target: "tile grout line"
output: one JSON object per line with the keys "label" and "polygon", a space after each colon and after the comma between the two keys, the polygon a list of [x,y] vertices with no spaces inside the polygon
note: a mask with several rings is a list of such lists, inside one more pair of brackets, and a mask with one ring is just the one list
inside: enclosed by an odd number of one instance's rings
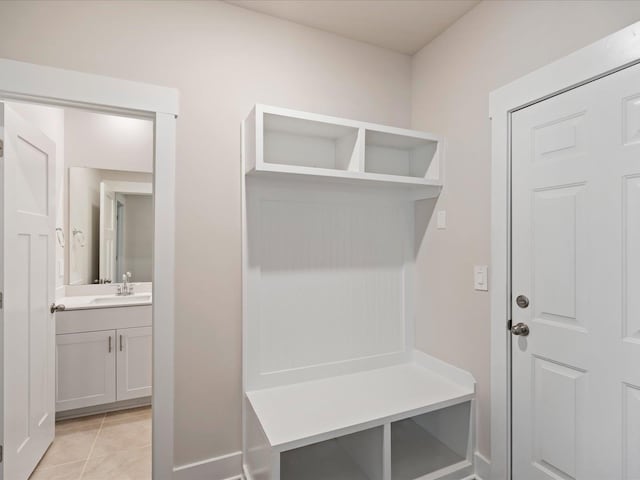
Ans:
{"label": "tile grout line", "polygon": [[101,433],[107,414],[105,413],[100,424],[100,426],[97,432],[85,461],[79,477],[78,476],[78,480],[82,480],[82,478],[84,475],[87,465],[92,454],[99,435]]}

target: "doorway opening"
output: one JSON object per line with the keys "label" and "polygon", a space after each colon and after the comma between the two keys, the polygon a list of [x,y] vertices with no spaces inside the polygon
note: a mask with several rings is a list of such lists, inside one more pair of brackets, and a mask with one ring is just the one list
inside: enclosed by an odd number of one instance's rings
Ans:
{"label": "doorway opening", "polygon": [[4,178],[5,206],[4,241],[14,252],[5,262],[7,269],[25,280],[21,285],[6,287],[5,330],[16,354],[7,356],[5,402],[12,417],[6,420],[4,447],[16,454],[6,462],[5,478],[50,478],[62,475],[84,478],[99,476],[151,478],[152,323],[152,281],[154,226],[153,197],[154,124],[152,119],[41,104],[10,101],[3,104]]}
{"label": "doorway opening", "polygon": [[[144,358],[152,351],[152,380],[150,388],[140,380],[148,377],[149,368],[130,369],[127,375],[116,375],[115,399],[118,409],[140,406],[141,398],[153,399],[153,412],[127,412],[152,418],[152,478],[162,480],[173,478],[173,364],[175,205],[174,183],[176,118],[178,111],[178,92],[173,89],[8,60],[0,59],[1,152],[3,217],[1,237],[4,267],[0,279],[0,316],[1,342],[0,368],[3,380],[0,384],[0,428],[2,432],[0,480],[28,480],[54,439],[56,409],[91,422],[90,415],[114,416],[102,403],[102,411],[89,411],[97,405],[81,405],[93,395],[73,397],[74,386],[85,385],[72,375],[73,381],[57,386],[69,396],[61,397],[55,386],[57,336],[71,333],[57,328],[71,328],[74,318],[91,310],[105,312],[110,309],[132,312],[135,308],[147,308],[154,327],[137,328],[135,335],[119,324],[111,325],[110,333],[86,322],[87,335],[98,337],[103,351],[120,353],[127,361]],[[13,104],[78,110],[86,113],[110,115],[125,120],[145,120],[152,127],[152,171],[144,172],[151,176],[152,205],[153,245],[145,262],[151,265],[152,277],[147,283],[131,278],[117,286],[106,268],[114,265],[114,258],[87,260],[83,265],[99,274],[97,285],[71,285],[71,255],[61,258],[55,250],[69,248],[72,241],[87,248],[88,232],[64,222],[59,225],[55,211],[61,212],[64,201],[56,196],[64,182],[63,163],[56,172],[54,159],[59,155],[54,142],[15,111]],[[72,293],[89,301],[91,308],[64,308],[54,301]],[[42,335],[26,346],[18,340],[32,320],[44,326]],[[52,374],[39,376],[48,380],[26,385],[39,368]],[[96,388],[96,396],[114,400],[107,388]],[[105,366],[103,380],[118,368]],[[105,297],[117,297],[118,302],[129,301],[126,308]],[[30,259],[29,268],[19,266],[26,256]],[[75,349],[63,343],[67,356]],[[60,313],[70,316],[63,320],[53,320]],[[60,409],[56,400],[71,401]],[[113,169],[119,157],[117,153],[109,166]],[[99,289],[88,296],[83,289]],[[93,152],[84,157],[90,159],[98,155]],[[95,385],[113,385],[110,380]],[[115,361],[121,368],[128,363]],[[105,309],[92,308],[104,303]],[[44,435],[35,434],[40,427]],[[100,377],[87,375],[93,381]],[[24,289],[29,295],[19,295]],[[38,406],[32,399],[40,399]]]}

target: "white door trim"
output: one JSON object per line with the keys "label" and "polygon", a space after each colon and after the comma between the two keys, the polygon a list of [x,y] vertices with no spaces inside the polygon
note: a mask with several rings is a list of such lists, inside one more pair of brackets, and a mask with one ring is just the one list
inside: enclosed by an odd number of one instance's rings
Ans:
{"label": "white door trim", "polygon": [[[154,235],[153,318],[153,476],[154,480],[169,480],[173,478],[174,438],[174,335],[175,281],[174,277],[175,255],[175,177],[176,118],[178,113],[178,91],[174,89],[101,76],[8,60],[0,58],[0,98],[25,100],[46,104],[73,106],[97,111],[118,112],[151,118],[155,121],[154,196],[154,209],[155,231]],[[3,431],[3,419],[0,414],[0,431]]]}
{"label": "white door trim", "polygon": [[510,335],[506,327],[511,314],[510,244],[511,228],[510,217],[511,113],[522,108],[640,62],[640,21],[628,27],[490,93],[490,117],[492,121],[491,254],[491,411],[491,479],[496,480],[510,480],[511,476],[510,367]]}

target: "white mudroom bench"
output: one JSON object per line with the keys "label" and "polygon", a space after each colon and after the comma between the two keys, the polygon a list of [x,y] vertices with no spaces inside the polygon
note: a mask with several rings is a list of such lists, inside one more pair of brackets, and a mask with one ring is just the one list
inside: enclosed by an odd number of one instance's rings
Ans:
{"label": "white mudroom bench", "polygon": [[243,124],[243,433],[243,469],[248,480],[461,480],[473,477],[475,379],[470,374],[418,350],[414,345],[415,263],[429,219],[416,217],[416,202],[434,202],[443,187],[444,140],[436,135],[257,104]]}

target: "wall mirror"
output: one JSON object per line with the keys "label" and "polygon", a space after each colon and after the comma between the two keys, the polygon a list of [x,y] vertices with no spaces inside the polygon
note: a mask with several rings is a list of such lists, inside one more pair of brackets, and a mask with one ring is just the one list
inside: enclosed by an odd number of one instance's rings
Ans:
{"label": "wall mirror", "polygon": [[69,216],[67,242],[69,250],[69,284],[74,285],[121,282],[124,274],[131,273],[131,282],[148,282],[152,281],[153,218],[152,173],[77,167],[69,168]]}

